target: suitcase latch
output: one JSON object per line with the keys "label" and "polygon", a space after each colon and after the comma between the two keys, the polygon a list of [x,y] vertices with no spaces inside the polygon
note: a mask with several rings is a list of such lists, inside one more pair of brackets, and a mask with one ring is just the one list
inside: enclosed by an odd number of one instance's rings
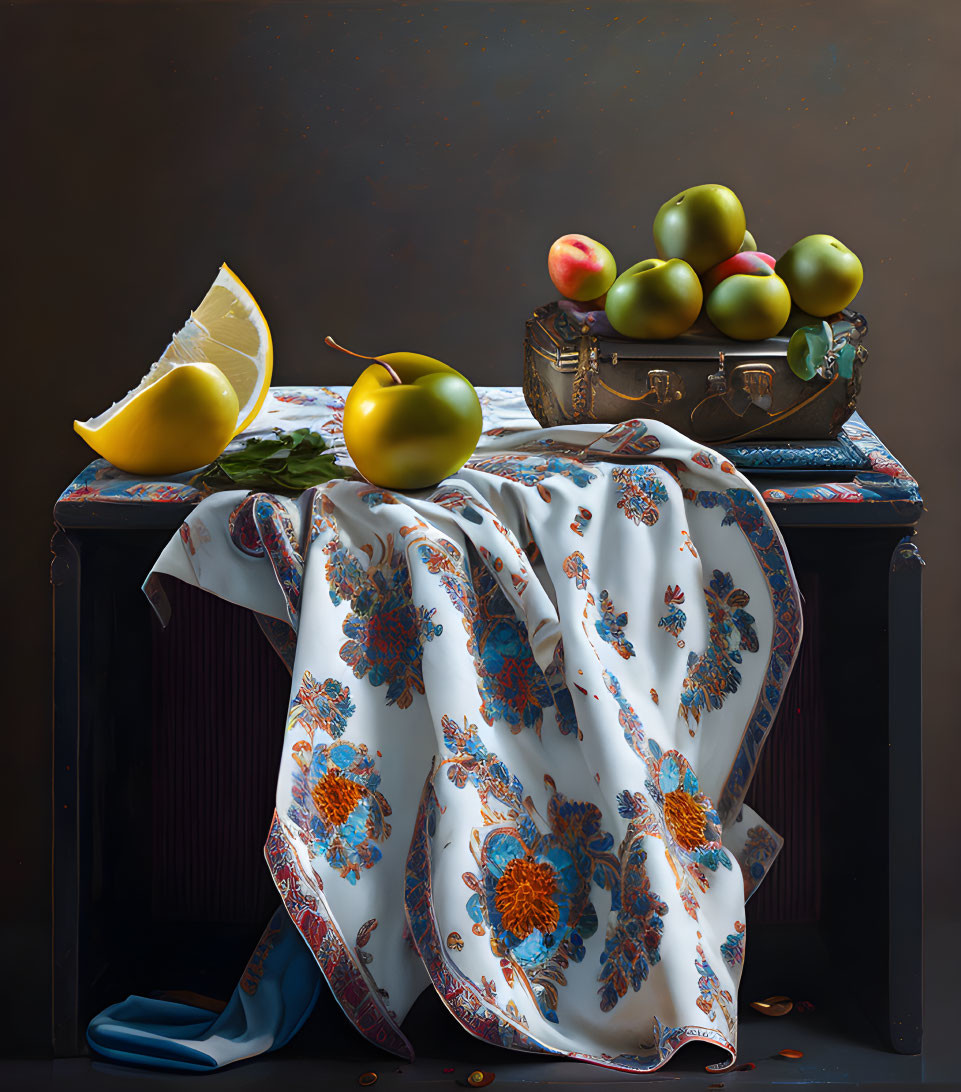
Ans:
{"label": "suitcase latch", "polygon": [[727,380],[724,363],[725,359],[723,352],[718,352],[718,370],[708,375],[707,380],[707,385],[708,395],[715,395],[724,394],[727,389]]}
{"label": "suitcase latch", "polygon": [[652,393],[657,404],[661,405],[673,400],[680,400],[683,396],[684,390],[683,383],[679,376],[672,371],[664,369],[651,369],[648,373],[648,382],[649,392]]}
{"label": "suitcase latch", "polygon": [[750,361],[736,366],[732,371],[730,388],[725,396],[725,400],[729,406],[738,416],[742,416],[752,404],[763,411],[769,412],[773,402],[773,393],[775,370],[771,365],[760,361]]}

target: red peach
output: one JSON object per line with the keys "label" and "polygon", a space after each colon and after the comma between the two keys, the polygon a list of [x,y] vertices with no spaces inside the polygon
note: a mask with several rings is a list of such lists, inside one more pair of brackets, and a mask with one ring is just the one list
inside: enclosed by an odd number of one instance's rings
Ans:
{"label": "red peach", "polygon": [[607,247],[593,239],[579,234],[568,234],[557,239],[551,246],[548,257],[548,269],[551,280],[562,296],[575,301],[592,301],[604,295],[613,283],[617,274],[615,260]]}
{"label": "red peach", "polygon": [[702,277],[702,286],[705,298],[723,280],[735,274],[772,275],[777,259],[767,253],[756,251],[741,251],[719,263],[705,272]]}

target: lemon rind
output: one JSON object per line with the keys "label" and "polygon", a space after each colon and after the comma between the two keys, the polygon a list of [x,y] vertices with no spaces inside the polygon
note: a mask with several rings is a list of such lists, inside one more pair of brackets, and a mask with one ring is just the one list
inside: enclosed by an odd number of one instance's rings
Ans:
{"label": "lemon rind", "polygon": [[[245,310],[261,337],[263,367],[257,396],[240,407],[236,426],[233,435],[237,435],[252,422],[259,412],[267,396],[272,375],[273,351],[271,332],[262,311],[253,295],[226,263],[222,263],[217,276],[205,294],[204,299],[217,286],[231,289],[240,304],[245,305]],[[137,385],[99,414],[82,421],[75,421],[75,429],[82,436],[77,424],[94,433],[137,397],[174,368],[190,364],[213,362],[198,360],[172,360],[167,357],[181,336],[192,322],[206,333],[202,323],[195,319],[192,309],[187,320],[174,334],[158,360],[153,363]],[[223,346],[256,363],[258,358],[208,336],[207,340]]]}

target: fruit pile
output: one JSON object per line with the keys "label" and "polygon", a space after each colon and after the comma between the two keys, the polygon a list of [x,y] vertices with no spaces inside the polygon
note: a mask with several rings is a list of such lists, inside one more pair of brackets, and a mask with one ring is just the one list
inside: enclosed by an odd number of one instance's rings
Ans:
{"label": "fruit pile", "polygon": [[858,257],[835,237],[823,234],[807,235],[788,249],[779,259],[756,249],[756,242],[746,227],[745,212],[736,194],[724,185],[708,184],[690,187],[664,202],[654,219],[653,234],[657,257],[645,258],[618,275],[615,260],[608,247],[584,235],[570,234],[557,239],[549,250],[548,269],[552,282],[564,298],[578,303],[583,311],[603,309],[612,328],[625,338],[667,340],[686,332],[703,313],[725,337],[756,342],[838,313],[850,304],[860,288],[864,274]]}

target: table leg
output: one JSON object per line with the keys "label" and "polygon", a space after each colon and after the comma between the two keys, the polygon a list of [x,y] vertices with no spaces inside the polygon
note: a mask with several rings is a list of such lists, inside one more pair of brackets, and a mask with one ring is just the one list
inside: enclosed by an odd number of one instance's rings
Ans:
{"label": "table leg", "polygon": [[51,582],[53,587],[53,742],[52,954],[51,1009],[53,1055],[73,1056],[79,1053],[78,999],[80,928],[79,822],[79,688],[81,557],[78,543],[70,533],[58,526],[52,540]]}
{"label": "table leg", "polygon": [[888,806],[889,856],[889,1024],[891,1045],[898,1053],[913,1054],[921,1051],[923,942],[922,783],[922,557],[910,537],[903,538],[894,549],[889,572],[888,633],[889,676],[888,692],[889,792]]}

